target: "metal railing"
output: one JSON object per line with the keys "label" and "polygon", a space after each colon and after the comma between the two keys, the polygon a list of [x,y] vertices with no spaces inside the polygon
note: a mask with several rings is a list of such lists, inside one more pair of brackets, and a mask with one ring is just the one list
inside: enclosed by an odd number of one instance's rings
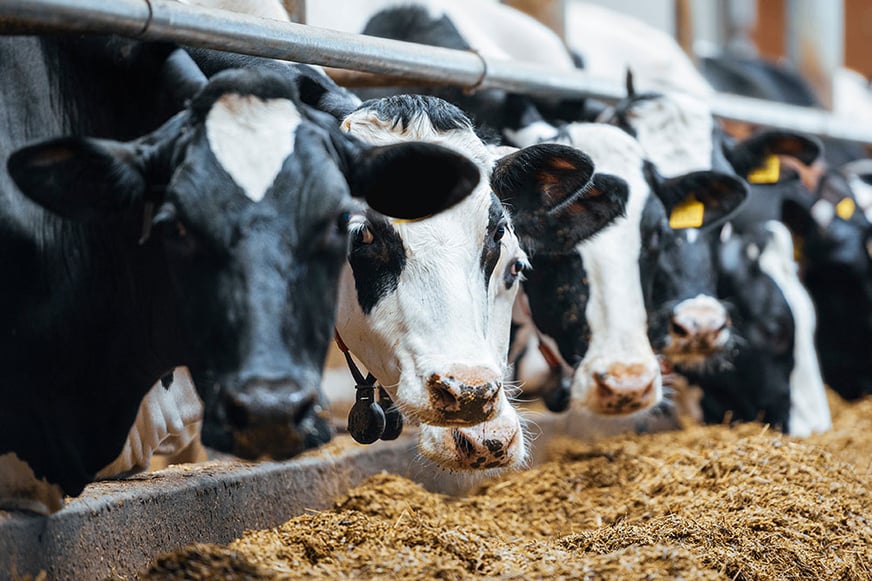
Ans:
{"label": "metal railing", "polygon": [[[623,98],[625,87],[593,77],[581,71],[558,70],[509,60],[488,58],[473,52],[453,50],[340,32],[303,25],[267,20],[250,16],[186,5],[172,0],[0,0],[0,33],[59,32],[114,34],[144,40],[167,41],[190,46],[360,71],[442,84],[447,82],[470,90],[493,88],[540,96],[588,96],[610,100]],[[855,122],[823,111],[716,93],[711,99],[713,114],[722,118],[872,144],[872,128],[858,127]]]}

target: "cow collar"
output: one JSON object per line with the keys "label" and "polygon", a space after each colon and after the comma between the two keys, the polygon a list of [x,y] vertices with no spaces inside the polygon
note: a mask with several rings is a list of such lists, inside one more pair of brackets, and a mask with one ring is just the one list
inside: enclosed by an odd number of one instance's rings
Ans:
{"label": "cow collar", "polygon": [[348,431],[354,440],[362,444],[373,444],[377,439],[388,440],[394,440],[401,434],[403,426],[403,418],[386,391],[382,386],[378,385],[379,399],[375,401],[376,378],[369,372],[365,378],[351,356],[349,349],[342,339],[337,329],[334,329],[334,338],[338,348],[343,353],[350,371],[356,383],[356,400],[349,413],[347,427]]}

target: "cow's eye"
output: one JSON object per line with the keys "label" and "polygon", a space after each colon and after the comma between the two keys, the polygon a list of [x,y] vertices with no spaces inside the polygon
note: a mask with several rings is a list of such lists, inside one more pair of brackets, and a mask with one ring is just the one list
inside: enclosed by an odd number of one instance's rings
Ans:
{"label": "cow's eye", "polygon": [[341,233],[346,233],[351,219],[351,212],[345,211],[340,214],[337,218],[336,224],[337,230]]}
{"label": "cow's eye", "polygon": [[494,240],[495,242],[499,242],[503,237],[505,235],[506,229],[504,225],[499,225],[494,234]]}
{"label": "cow's eye", "polygon": [[525,263],[521,260],[517,260],[510,266],[510,272],[513,276],[517,277],[521,275],[525,271],[526,267]]}

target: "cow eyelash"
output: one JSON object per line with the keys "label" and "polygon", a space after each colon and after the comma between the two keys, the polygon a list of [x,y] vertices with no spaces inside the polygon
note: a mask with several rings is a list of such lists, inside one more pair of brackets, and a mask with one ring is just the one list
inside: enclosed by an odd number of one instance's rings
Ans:
{"label": "cow eyelash", "polygon": [[500,242],[505,234],[506,233],[506,229],[505,225],[501,224],[497,227],[493,238],[495,242]]}

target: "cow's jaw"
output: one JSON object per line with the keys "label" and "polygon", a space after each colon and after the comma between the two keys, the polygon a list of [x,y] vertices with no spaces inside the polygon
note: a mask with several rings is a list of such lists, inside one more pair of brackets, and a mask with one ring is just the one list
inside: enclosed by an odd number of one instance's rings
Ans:
{"label": "cow's jaw", "polygon": [[470,427],[460,428],[452,428],[422,425],[418,445],[418,449],[422,456],[430,460],[442,468],[450,471],[465,472],[488,470],[515,469],[524,466],[527,460],[528,449],[522,428],[520,416],[504,397],[502,399],[499,413],[492,419]]}

